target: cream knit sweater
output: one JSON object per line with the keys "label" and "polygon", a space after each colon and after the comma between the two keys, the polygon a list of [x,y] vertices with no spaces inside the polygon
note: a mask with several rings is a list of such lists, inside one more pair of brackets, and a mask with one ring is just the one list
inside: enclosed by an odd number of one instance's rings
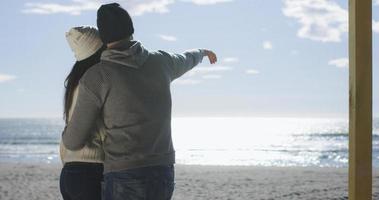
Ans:
{"label": "cream knit sweater", "polygon": [[[104,127],[103,123],[99,120],[98,120],[96,125],[96,129],[97,131],[88,143],[82,149],[74,151],[68,150],[64,145],[61,139],[60,144],[60,155],[63,165],[64,163],[73,162],[82,162],[99,163],[103,163],[104,159],[104,153],[102,145],[105,136]],[[70,121],[73,113],[73,110],[75,106],[77,100],[78,92],[78,88],[75,88],[73,96],[73,99],[72,104],[69,110],[69,116],[68,121]]]}

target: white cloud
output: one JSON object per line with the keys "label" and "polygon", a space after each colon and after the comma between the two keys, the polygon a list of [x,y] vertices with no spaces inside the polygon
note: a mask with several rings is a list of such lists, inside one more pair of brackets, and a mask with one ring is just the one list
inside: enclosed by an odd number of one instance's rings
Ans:
{"label": "white cloud", "polygon": [[198,84],[202,82],[201,80],[193,79],[189,79],[181,78],[174,81],[174,83],[181,85],[194,85]]}
{"label": "white cloud", "polygon": [[189,77],[197,74],[206,74],[214,72],[222,72],[234,70],[232,69],[234,68],[227,66],[217,65],[219,66],[214,66],[200,67],[196,67],[187,73]]}
{"label": "white cloud", "polygon": [[222,78],[222,76],[217,74],[208,74],[210,75],[205,75],[201,77],[204,79],[218,79]]}
{"label": "white cloud", "polygon": [[339,68],[347,68],[349,65],[349,59],[347,58],[337,58],[339,59],[334,59],[329,61],[328,63],[329,65],[333,65]]}
{"label": "white cloud", "polygon": [[163,40],[172,42],[177,41],[177,38],[175,36],[167,35],[161,35],[163,34],[159,35],[159,37]]}
{"label": "white cloud", "polygon": [[373,20],[373,32],[378,33],[379,33],[379,21],[377,21]]}
{"label": "white cloud", "polygon": [[379,5],[379,0],[376,0],[374,4],[375,5]]}
{"label": "white cloud", "polygon": [[220,3],[232,2],[234,0],[181,0],[187,2],[191,2],[197,5],[211,5],[215,4]]}
{"label": "white cloud", "polygon": [[250,69],[245,71],[247,73],[245,74],[255,75],[261,73],[257,70],[253,69]]}
{"label": "white cloud", "polygon": [[[79,15],[83,12],[88,11],[95,11],[103,4],[110,2],[106,0],[72,0],[65,3],[43,3],[39,2],[27,3],[24,6],[23,13],[34,14],[56,14],[63,13],[61,14]],[[146,13],[165,13],[169,12],[169,6],[179,0],[119,0],[118,3],[122,6],[129,11],[132,16],[137,16],[142,15]],[[211,5],[219,3],[229,2],[233,0],[189,0],[189,2],[199,5]]]}
{"label": "white cloud", "polygon": [[273,48],[273,46],[271,41],[264,41],[262,45],[263,49],[268,50],[274,49]]}
{"label": "white cloud", "polygon": [[[21,11],[25,13],[36,14],[56,14],[61,13],[73,15],[79,15],[85,11],[94,11],[98,9],[101,5],[108,2],[104,0],[72,0],[68,3],[25,3],[25,8]],[[173,4],[176,0],[121,0],[117,2],[131,13],[131,15],[136,16],[141,15],[147,13],[165,13],[169,12],[168,5]]]}
{"label": "white cloud", "polygon": [[84,0],[74,0],[71,2],[66,4],[52,3],[26,3],[25,5],[25,9],[22,10],[23,13],[44,14],[51,14],[66,13],[72,15],[79,15],[84,11],[88,11],[95,10],[101,5],[100,3],[96,1]]}
{"label": "white cloud", "polygon": [[195,85],[201,83],[206,80],[210,81],[213,80],[220,79],[223,77],[222,74],[223,73],[233,70],[233,68],[229,66],[226,66],[218,65],[216,66],[212,66],[196,67],[182,76],[181,78],[177,80],[177,84],[184,85]]}
{"label": "white cloud", "polygon": [[294,56],[299,54],[299,51],[297,50],[291,50],[290,54]]}
{"label": "white cloud", "polygon": [[296,34],[301,38],[311,39],[312,40],[326,42],[340,42],[342,35],[348,31],[348,11],[344,9],[338,4],[332,0],[284,0],[284,5],[283,12],[285,16],[296,19],[301,25],[301,27]]}
{"label": "white cloud", "polygon": [[0,74],[0,83],[3,82],[11,81],[12,80],[16,79],[16,76],[5,74]]}
{"label": "white cloud", "polygon": [[122,0],[124,1],[120,1],[120,5],[125,5],[124,8],[126,8],[131,14],[132,15],[137,16],[142,15],[146,13],[165,13],[169,12],[168,5],[172,4],[176,1],[174,0]]}
{"label": "white cloud", "polygon": [[239,58],[235,57],[227,57],[223,59],[223,62],[228,63],[232,63],[239,62]]}

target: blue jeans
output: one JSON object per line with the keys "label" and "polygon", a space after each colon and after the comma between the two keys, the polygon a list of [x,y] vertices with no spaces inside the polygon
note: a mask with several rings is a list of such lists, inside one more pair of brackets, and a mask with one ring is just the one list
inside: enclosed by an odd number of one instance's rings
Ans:
{"label": "blue jeans", "polygon": [[92,163],[76,162],[73,162],[65,164],[61,172],[60,181],[60,189],[62,196],[64,200],[101,200],[101,183],[103,179],[103,164]]}
{"label": "blue jeans", "polygon": [[103,200],[170,200],[173,194],[174,188],[174,165],[168,166],[156,166],[146,167],[115,172],[105,173],[104,178],[105,184],[103,189]]}

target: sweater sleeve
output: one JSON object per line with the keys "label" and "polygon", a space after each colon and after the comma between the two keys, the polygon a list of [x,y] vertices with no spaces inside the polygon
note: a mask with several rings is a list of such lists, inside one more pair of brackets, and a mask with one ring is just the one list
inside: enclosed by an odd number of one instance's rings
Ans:
{"label": "sweater sleeve", "polygon": [[172,80],[172,81],[180,77],[188,71],[190,70],[197,65],[202,62],[202,60],[205,55],[205,51],[202,49],[195,49],[191,50],[187,50],[181,54],[173,54],[162,51],[159,51],[168,58],[169,63],[168,64],[171,72]]}
{"label": "sweater sleeve", "polygon": [[66,126],[62,138],[63,142],[66,148],[70,150],[77,150],[83,148],[88,141],[91,137],[96,131],[96,122],[98,118],[102,112],[102,106],[104,102],[105,96],[104,92],[105,84],[103,80],[98,73],[92,71],[85,74],[80,81],[79,85],[79,89],[77,99],[72,116],[70,120]]}

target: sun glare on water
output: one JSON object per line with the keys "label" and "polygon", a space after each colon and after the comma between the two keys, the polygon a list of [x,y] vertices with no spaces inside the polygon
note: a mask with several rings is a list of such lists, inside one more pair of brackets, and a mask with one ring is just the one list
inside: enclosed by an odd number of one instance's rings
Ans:
{"label": "sun glare on water", "polygon": [[347,154],[342,153],[347,149],[347,139],[346,120],[338,119],[311,119],[289,118],[175,118],[172,122],[174,143],[177,153],[177,161],[181,164],[199,164],[222,165],[252,165],[275,166],[303,166],[316,165],[320,166],[339,165],[344,165],[347,161]]}

